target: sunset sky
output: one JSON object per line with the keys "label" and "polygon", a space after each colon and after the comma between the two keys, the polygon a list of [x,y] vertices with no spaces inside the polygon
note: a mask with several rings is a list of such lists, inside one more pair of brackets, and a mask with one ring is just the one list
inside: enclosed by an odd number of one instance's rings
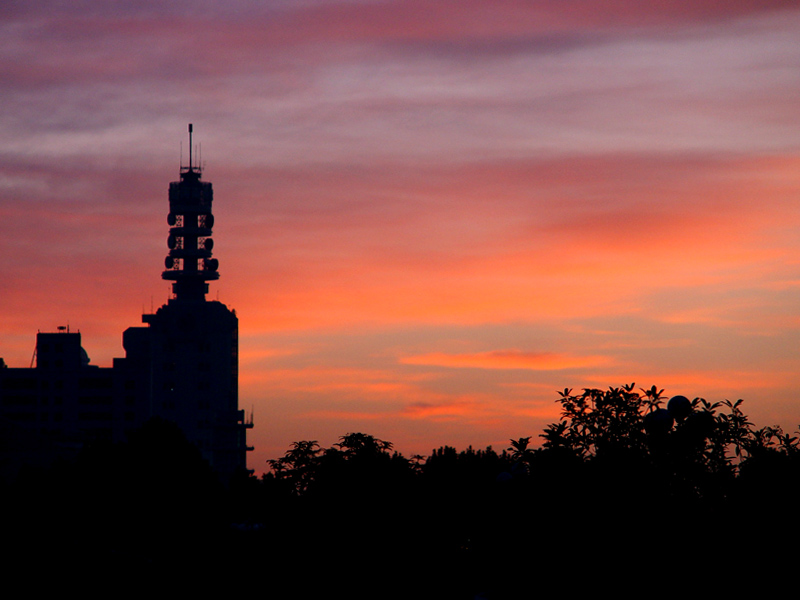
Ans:
{"label": "sunset sky", "polygon": [[105,2],[56,0],[0,4],[0,356],[12,368],[30,365],[37,331],[79,330],[93,364],[106,366],[123,354],[122,331],[168,300],[171,287],[159,277],[167,251],[167,190],[188,155],[187,124],[192,121],[207,180],[215,185],[215,248],[222,276],[208,295],[236,310],[240,320],[240,406],[256,416],[248,465],[260,473],[295,440],[312,439],[327,447],[347,432],[361,431],[392,442],[403,454],[426,454],[440,445],[506,448],[510,437],[536,436],[559,416],[556,389],[630,384],[716,401],[741,398],[752,422],[797,431],[800,415],[800,2],[793,1],[490,0],[193,0]]}

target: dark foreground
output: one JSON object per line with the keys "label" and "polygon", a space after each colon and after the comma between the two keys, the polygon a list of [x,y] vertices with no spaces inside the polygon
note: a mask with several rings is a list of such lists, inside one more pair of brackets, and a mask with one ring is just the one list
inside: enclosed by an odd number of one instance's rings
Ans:
{"label": "dark foreground", "polygon": [[280,598],[510,598],[607,592],[641,595],[662,592],[724,593],[756,581],[762,589],[789,577],[798,561],[797,512],[800,498],[800,452],[795,438],[773,428],[753,429],[736,404],[710,405],[698,399],[683,413],[650,415],[662,409],[659,396],[625,389],[562,396],[564,419],[543,432],[543,448],[529,449],[530,438],[514,440],[505,451],[440,448],[425,458],[408,459],[392,451],[391,444],[364,434],[347,434],[333,448],[321,449],[314,441],[296,442],[263,479],[242,475],[223,485],[169,425],[156,424],[134,444],[89,447],[76,461],[24,472],[4,486],[3,541],[13,556],[6,560],[7,582],[23,578],[43,585],[69,582],[85,592],[133,589],[217,590]]}

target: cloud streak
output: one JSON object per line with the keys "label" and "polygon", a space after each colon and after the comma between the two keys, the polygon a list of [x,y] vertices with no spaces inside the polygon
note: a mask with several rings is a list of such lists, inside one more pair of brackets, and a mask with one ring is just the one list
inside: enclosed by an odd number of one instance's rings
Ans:
{"label": "cloud streak", "polygon": [[548,352],[528,352],[512,349],[477,353],[449,355],[442,353],[433,353],[422,355],[405,357],[400,359],[401,364],[445,367],[450,368],[505,369],[522,369],[547,371],[592,368],[610,365],[610,361],[607,357],[599,356],[572,356]]}

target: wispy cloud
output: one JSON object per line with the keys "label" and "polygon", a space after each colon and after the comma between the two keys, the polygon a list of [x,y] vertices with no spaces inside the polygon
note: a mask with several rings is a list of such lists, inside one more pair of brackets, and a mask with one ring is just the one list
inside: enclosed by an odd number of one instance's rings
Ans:
{"label": "wispy cloud", "polygon": [[592,368],[610,364],[612,362],[608,357],[600,356],[573,356],[548,352],[526,352],[514,349],[478,353],[460,354],[428,353],[423,355],[404,357],[399,360],[402,364],[437,366],[452,368],[505,369],[557,370]]}

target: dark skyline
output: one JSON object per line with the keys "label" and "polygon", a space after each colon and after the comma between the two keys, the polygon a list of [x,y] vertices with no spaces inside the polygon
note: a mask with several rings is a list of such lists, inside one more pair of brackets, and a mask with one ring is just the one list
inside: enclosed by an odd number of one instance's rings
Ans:
{"label": "dark skyline", "polygon": [[[65,461],[79,460],[83,454],[103,445],[111,453],[111,446],[173,426],[178,436],[189,442],[219,479],[226,484],[248,471],[246,431],[254,426],[238,406],[238,320],[235,313],[220,302],[207,299],[208,282],[219,280],[218,259],[212,258],[214,217],[212,183],[202,178],[202,169],[193,162],[190,152],[188,164],[179,167],[179,179],[170,183],[166,211],[169,235],[162,279],[172,282],[172,297],[156,310],[141,315],[142,326],[130,326],[122,332],[124,357],[114,358],[111,369],[92,365],[83,345],[82,335],[62,325],[55,333],[37,333],[33,368],[10,368],[0,363],[0,418],[4,437],[1,480],[9,481],[31,469],[56,468]],[[189,141],[192,142],[192,124],[188,124]]]}

